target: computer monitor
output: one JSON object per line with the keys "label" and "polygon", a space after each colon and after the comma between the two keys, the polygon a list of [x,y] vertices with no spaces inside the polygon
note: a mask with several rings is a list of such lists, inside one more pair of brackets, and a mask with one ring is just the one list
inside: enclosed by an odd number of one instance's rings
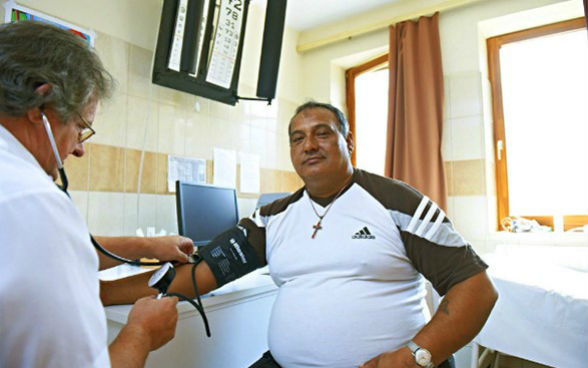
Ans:
{"label": "computer monitor", "polygon": [[180,235],[191,238],[196,246],[204,245],[208,243],[216,236],[226,230],[236,225],[238,221],[238,209],[235,189],[196,184],[190,184],[176,181],[176,198],[178,222],[178,228]]}

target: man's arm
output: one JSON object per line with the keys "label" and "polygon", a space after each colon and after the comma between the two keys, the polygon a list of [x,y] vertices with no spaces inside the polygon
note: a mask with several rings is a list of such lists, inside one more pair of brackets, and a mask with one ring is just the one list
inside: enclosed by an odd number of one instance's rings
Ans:
{"label": "man's arm", "polygon": [[[101,281],[101,285],[100,294],[102,302],[105,306],[109,305],[130,304],[142,297],[157,294],[157,291],[147,285],[149,279],[154,271],[152,271],[112,281]],[[189,297],[195,297],[191,279],[191,274],[193,267],[191,264],[175,267],[176,275],[168,290],[171,293],[180,293]],[[197,281],[198,291],[200,295],[205,294],[217,288],[217,283],[211,270],[206,262],[202,261],[197,266],[194,273]]]}
{"label": "man's arm", "polygon": [[[188,238],[176,235],[174,236],[148,237],[110,237],[94,236],[98,243],[107,250],[119,256],[132,260],[142,258],[154,258],[163,261],[177,261],[181,263],[186,263],[188,259],[187,255],[193,253],[193,242]],[[105,255],[101,252],[97,251],[99,258],[100,270],[106,269],[122,263]]]}
{"label": "man's arm", "polygon": [[[265,237],[263,229],[258,228],[248,220],[244,220],[240,224],[244,223],[249,227],[246,236],[241,227],[232,228],[215,237],[209,244],[199,250],[202,260],[197,266],[194,273],[197,283],[199,294],[205,294],[237,278],[241,277],[257,268],[265,265],[264,253]],[[128,304],[146,295],[154,295],[156,291],[148,287],[147,283],[153,272],[149,272],[118,280],[101,282],[101,298],[104,305],[123,304]],[[193,265],[189,264],[176,267],[176,275],[168,290],[171,293],[175,292],[195,298],[192,282],[192,274]]]}
{"label": "man's arm", "polygon": [[[413,339],[415,343],[431,352],[434,364],[438,365],[445,360],[453,353],[473,339],[481,329],[486,321],[498,297],[497,291],[484,271],[452,286],[444,297],[431,321],[421,329]],[[361,368],[418,367],[410,350],[406,346],[395,351],[384,353],[365,363]]]}
{"label": "man's arm", "polygon": [[178,300],[176,297],[166,297],[157,301],[150,297],[138,300],[129,313],[127,323],[121,330],[119,334],[109,347],[109,353],[112,367],[138,368],[143,367],[149,352],[160,347],[169,341],[174,337],[178,314],[176,309],[176,305]]}

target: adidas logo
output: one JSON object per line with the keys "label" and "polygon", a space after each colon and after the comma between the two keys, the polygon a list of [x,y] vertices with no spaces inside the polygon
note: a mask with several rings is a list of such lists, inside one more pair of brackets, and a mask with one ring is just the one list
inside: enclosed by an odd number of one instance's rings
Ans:
{"label": "adidas logo", "polygon": [[364,228],[357,232],[352,236],[352,239],[375,239],[375,236],[371,234],[367,227],[364,227]]}

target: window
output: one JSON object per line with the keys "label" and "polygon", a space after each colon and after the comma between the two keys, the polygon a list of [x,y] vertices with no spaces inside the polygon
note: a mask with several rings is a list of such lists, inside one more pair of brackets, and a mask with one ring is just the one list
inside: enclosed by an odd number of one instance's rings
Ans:
{"label": "window", "polygon": [[386,141],[388,101],[388,56],[387,54],[350,69],[346,71],[347,83],[347,97],[348,117],[351,131],[353,135],[355,149],[352,154],[352,161],[354,166],[377,174],[384,175],[386,148]]}
{"label": "window", "polygon": [[584,18],[572,20],[499,36],[488,39],[489,76],[492,87],[497,190],[498,223],[507,216],[520,216],[534,219],[545,225],[563,224],[563,229],[568,230],[588,223],[588,44]]}

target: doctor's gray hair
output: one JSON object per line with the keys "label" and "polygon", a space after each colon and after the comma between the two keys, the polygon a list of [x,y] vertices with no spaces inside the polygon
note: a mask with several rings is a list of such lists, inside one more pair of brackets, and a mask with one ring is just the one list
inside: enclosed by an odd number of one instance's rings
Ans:
{"label": "doctor's gray hair", "polygon": [[338,124],[338,128],[344,137],[347,137],[349,130],[349,124],[343,112],[331,104],[318,102],[311,100],[297,107],[294,116],[291,118],[288,130],[290,133],[290,127],[293,120],[298,114],[306,110],[317,108],[325,109],[331,111],[335,116],[337,120]]}
{"label": "doctor's gray hair", "polygon": [[[47,106],[52,108],[58,113],[62,120],[66,121],[88,104],[94,98],[100,100],[110,97],[114,88],[114,79],[106,70],[94,50],[80,37],[50,24],[27,21],[19,21],[0,25],[0,115],[17,117],[24,116],[31,108]],[[50,84],[52,88],[45,97],[35,92],[36,88],[45,83]]]}

